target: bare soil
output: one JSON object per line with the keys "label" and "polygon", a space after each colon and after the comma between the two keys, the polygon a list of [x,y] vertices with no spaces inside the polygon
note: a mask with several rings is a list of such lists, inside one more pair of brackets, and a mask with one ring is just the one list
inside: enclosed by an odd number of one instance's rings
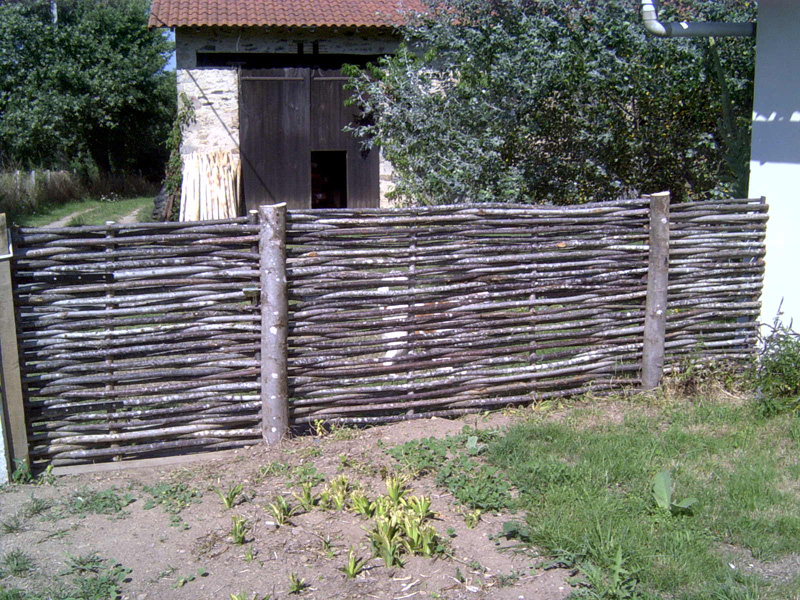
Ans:
{"label": "bare soil", "polygon": [[[383,476],[398,466],[382,449],[412,439],[458,433],[465,424],[481,427],[503,426],[513,417],[500,413],[488,418],[471,417],[454,421],[439,419],[419,420],[325,437],[299,437],[272,448],[262,446],[186,459],[180,464],[149,466],[116,464],[117,470],[59,476],[52,485],[8,485],[0,494],[0,522],[20,516],[24,527],[18,532],[0,534],[0,555],[19,548],[32,557],[36,568],[25,577],[6,577],[1,585],[37,591],[58,581],[68,557],[95,553],[130,568],[123,599],[229,600],[231,594],[270,595],[272,600],[296,597],[312,599],[403,599],[416,598],[526,600],[561,600],[572,592],[564,569],[544,569],[547,561],[531,553],[523,554],[505,550],[495,539],[504,521],[524,515],[484,514],[475,528],[467,528],[462,508],[427,476],[411,481],[412,493],[431,496],[436,517],[435,528],[450,545],[449,556],[433,559],[409,557],[403,568],[386,568],[381,560],[371,557],[364,519],[351,512],[318,509],[292,517],[290,524],[278,528],[264,507],[281,493],[297,505],[290,493],[299,493],[299,486],[289,484],[286,474],[263,476],[258,468],[279,461],[295,467],[311,464],[328,479],[340,474],[361,483],[370,497],[385,493]],[[59,504],[87,490],[103,490],[113,487],[136,498],[119,517],[91,514],[57,517]],[[165,482],[184,482],[203,493],[201,499],[179,513],[187,529],[170,525],[170,517],[160,505],[148,511],[143,507],[150,496],[143,488]],[[352,546],[368,563],[368,569],[355,579],[349,579],[340,571]],[[244,491],[233,508],[227,511],[213,488],[242,483]],[[232,515],[245,517],[251,525],[245,545],[234,545],[231,538]],[[40,516],[22,517],[33,496],[57,505]],[[298,595],[289,595],[290,572],[305,580],[310,587]],[[326,551],[323,540],[330,540],[333,546]],[[253,560],[245,560],[249,549]]]}

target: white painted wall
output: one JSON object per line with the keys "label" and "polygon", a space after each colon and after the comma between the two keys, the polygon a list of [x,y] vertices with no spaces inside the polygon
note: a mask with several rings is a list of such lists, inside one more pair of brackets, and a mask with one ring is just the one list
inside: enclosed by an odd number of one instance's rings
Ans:
{"label": "white painted wall", "polygon": [[770,207],[766,241],[767,255],[761,318],[763,322],[772,323],[782,299],[783,320],[786,324],[793,318],[795,330],[800,329],[800,3],[796,0],[759,0],[758,9],[756,64],[749,197],[765,196]]}

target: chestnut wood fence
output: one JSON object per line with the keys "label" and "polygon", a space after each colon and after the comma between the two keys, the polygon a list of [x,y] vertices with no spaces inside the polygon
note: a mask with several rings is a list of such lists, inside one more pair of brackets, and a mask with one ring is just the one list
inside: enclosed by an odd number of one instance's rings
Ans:
{"label": "chestnut wood fence", "polygon": [[[640,384],[647,327],[667,371],[686,361],[748,360],[754,353],[764,264],[767,205],[760,199],[672,205],[664,215],[663,266],[653,265],[650,198],[572,207],[483,205],[418,208],[300,211],[261,208],[268,220],[258,225],[256,217],[216,222],[16,229],[12,264],[29,458],[35,463],[61,465],[239,446],[281,437],[286,428],[323,420],[354,424],[381,423],[435,415],[448,416],[594,391],[600,393]],[[648,271],[663,270],[663,299],[648,293]]]}

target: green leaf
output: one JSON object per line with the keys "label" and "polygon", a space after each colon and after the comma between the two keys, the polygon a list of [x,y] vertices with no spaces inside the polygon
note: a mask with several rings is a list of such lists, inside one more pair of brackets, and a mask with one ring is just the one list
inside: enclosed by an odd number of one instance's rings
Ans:
{"label": "green leaf", "polygon": [[657,505],[664,510],[670,511],[672,504],[671,500],[672,492],[672,486],[670,473],[666,470],[662,470],[654,477],[652,494]]}

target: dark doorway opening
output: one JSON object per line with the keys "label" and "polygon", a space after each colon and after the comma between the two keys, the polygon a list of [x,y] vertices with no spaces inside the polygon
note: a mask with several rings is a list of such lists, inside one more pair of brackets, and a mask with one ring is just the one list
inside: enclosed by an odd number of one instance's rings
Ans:
{"label": "dark doorway opening", "polygon": [[311,167],[312,209],[341,208],[347,208],[347,151],[311,151]]}

